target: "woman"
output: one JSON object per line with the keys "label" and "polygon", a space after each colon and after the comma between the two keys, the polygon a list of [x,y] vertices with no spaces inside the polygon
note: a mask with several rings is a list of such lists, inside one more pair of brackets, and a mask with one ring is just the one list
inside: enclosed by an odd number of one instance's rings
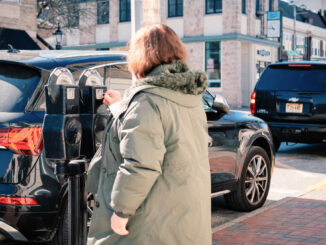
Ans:
{"label": "woman", "polygon": [[162,24],[156,24],[141,29],[131,42],[128,57],[129,69],[136,78],[124,99],[120,101],[120,95],[115,91],[110,91],[106,94],[104,102],[110,105],[110,109],[114,119],[111,127],[107,127],[103,144],[102,165],[93,215],[87,244],[152,245],[196,244],[201,245],[211,244],[210,175],[208,157],[208,144],[206,116],[202,104],[202,95],[207,85],[207,77],[202,73],[190,72],[185,62],[186,51],[181,41],[172,29]]}

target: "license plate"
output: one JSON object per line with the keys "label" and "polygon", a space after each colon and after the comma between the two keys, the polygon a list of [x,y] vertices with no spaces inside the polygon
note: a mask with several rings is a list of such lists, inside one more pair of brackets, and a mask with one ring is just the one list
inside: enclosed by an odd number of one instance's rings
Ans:
{"label": "license plate", "polygon": [[303,104],[295,103],[286,103],[286,112],[289,113],[302,113],[303,111]]}

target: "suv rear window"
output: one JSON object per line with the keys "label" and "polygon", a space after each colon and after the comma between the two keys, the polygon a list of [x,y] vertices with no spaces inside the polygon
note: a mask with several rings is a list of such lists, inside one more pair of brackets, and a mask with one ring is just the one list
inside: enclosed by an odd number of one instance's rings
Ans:
{"label": "suv rear window", "polygon": [[29,99],[32,95],[40,79],[40,73],[36,70],[23,65],[17,64],[4,63],[0,63],[0,96],[1,100],[0,107],[0,112],[23,112],[27,103]]}
{"label": "suv rear window", "polygon": [[313,65],[309,67],[290,67],[287,65],[274,65],[268,67],[263,73],[257,85],[257,89],[262,90],[294,91],[319,92],[326,92],[326,66],[317,65]]}

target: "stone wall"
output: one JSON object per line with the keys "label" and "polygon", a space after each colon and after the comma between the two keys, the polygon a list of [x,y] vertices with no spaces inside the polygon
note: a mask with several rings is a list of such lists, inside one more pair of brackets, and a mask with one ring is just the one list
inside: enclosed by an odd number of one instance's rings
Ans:
{"label": "stone wall", "polygon": [[205,58],[205,43],[203,42],[198,42],[194,43],[185,43],[185,48],[186,46],[188,56],[187,60],[187,64],[188,64],[190,69],[198,71],[204,71],[204,64],[203,62]]}
{"label": "stone wall", "polygon": [[223,33],[227,34],[228,33],[241,33],[241,0],[226,0],[228,1],[223,1],[222,7],[223,25]]}
{"label": "stone wall", "polygon": [[221,61],[221,80],[222,94],[227,100],[232,107],[240,107],[242,102],[241,87],[241,41],[221,41],[221,50],[222,54]]}
{"label": "stone wall", "polygon": [[142,3],[142,26],[143,26],[155,23],[160,23],[161,19],[161,13],[160,4],[160,0],[143,0]]}
{"label": "stone wall", "polygon": [[201,36],[203,35],[204,27],[204,21],[205,5],[205,1],[192,0],[188,0],[183,2],[184,4],[184,8],[183,6],[184,12],[184,35],[185,37],[190,36]]}
{"label": "stone wall", "polygon": [[82,13],[84,14],[80,15],[79,21],[80,37],[80,45],[94,43],[96,42],[96,36],[97,14],[97,3],[95,2],[86,2],[88,3],[83,3],[79,5]]}
{"label": "stone wall", "polygon": [[247,0],[246,4],[247,20],[247,35],[254,36],[256,35],[256,29],[255,31],[256,25],[256,0]]}
{"label": "stone wall", "polygon": [[24,30],[35,40],[36,40],[37,25],[36,18],[37,13],[36,8],[36,1],[32,0],[22,0],[18,3],[12,2],[4,2],[0,1],[0,27]]}
{"label": "stone wall", "polygon": [[109,19],[110,27],[110,40],[111,42],[118,41],[118,32],[119,14],[119,0],[110,0],[110,21]]}

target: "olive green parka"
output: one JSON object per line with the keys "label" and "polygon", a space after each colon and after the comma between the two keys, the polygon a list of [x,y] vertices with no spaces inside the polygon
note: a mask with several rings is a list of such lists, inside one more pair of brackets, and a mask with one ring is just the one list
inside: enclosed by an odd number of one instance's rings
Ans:
{"label": "olive green parka", "polygon": [[[210,174],[208,156],[208,140],[206,116],[202,104],[202,95],[207,85],[207,77],[202,73],[190,72],[185,64],[180,59],[168,64],[160,65],[154,69],[143,79],[137,81],[128,92],[126,97],[120,102],[110,106],[113,117],[112,125],[108,126],[104,134],[102,155],[100,161],[99,176],[89,178],[87,185],[89,189],[97,189],[93,214],[87,244],[128,245],[211,245],[211,225]],[[112,231],[110,223],[111,216],[114,212],[121,217],[129,217],[127,228],[130,234],[126,236],[119,236]]]}

